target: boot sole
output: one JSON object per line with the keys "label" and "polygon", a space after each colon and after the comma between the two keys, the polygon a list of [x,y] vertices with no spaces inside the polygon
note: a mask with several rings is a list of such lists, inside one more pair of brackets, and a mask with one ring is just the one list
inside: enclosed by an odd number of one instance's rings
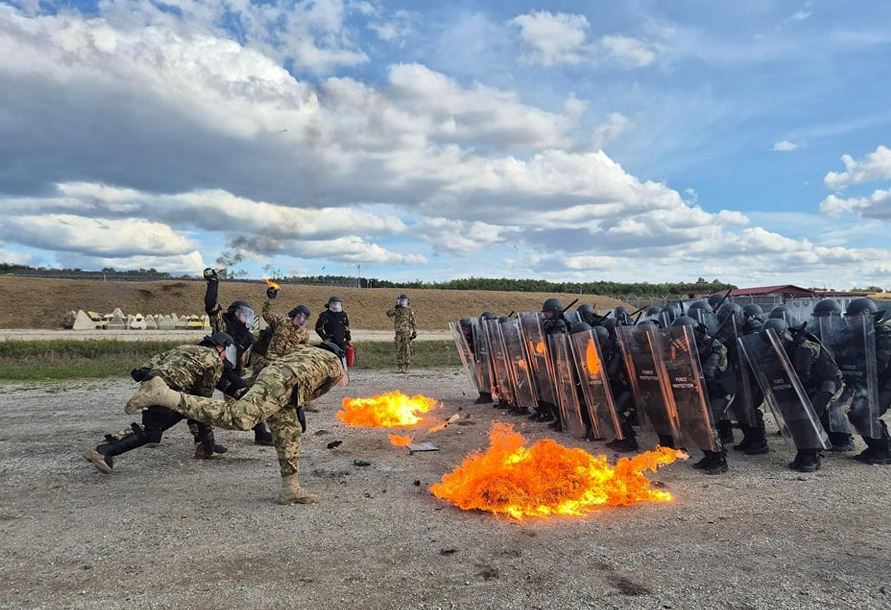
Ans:
{"label": "boot sole", "polygon": [[96,468],[101,472],[108,475],[113,474],[113,470],[105,461],[103,455],[94,449],[89,449],[82,456]]}
{"label": "boot sole", "polygon": [[291,505],[302,504],[300,505],[314,504],[318,503],[318,498],[311,496],[302,497],[287,499],[278,498],[276,501],[277,504],[284,505]]}
{"label": "boot sole", "polygon": [[765,447],[756,449],[748,449],[742,450],[743,454],[751,456],[768,454],[769,450],[769,447]]}

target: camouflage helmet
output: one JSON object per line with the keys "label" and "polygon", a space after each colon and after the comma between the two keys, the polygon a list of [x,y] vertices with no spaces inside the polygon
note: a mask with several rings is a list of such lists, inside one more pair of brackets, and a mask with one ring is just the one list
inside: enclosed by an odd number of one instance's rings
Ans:
{"label": "camouflage helmet", "polygon": [[290,310],[287,314],[289,318],[293,318],[299,314],[303,314],[307,318],[309,318],[311,314],[310,310],[306,305],[301,304]]}

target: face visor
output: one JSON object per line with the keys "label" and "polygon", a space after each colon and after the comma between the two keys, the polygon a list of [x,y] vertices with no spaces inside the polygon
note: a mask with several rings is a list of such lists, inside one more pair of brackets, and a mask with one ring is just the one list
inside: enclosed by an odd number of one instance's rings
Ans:
{"label": "face visor", "polygon": [[254,323],[255,317],[254,311],[250,308],[246,307],[238,307],[234,312],[235,317],[240,321],[248,328],[251,329]]}
{"label": "face visor", "polygon": [[343,307],[342,302],[338,301],[333,301],[329,303],[329,310],[336,313],[341,312],[343,311]]}
{"label": "face visor", "polygon": [[237,354],[237,348],[233,343],[225,347],[224,356],[229,363],[232,367],[237,367],[238,363]]}

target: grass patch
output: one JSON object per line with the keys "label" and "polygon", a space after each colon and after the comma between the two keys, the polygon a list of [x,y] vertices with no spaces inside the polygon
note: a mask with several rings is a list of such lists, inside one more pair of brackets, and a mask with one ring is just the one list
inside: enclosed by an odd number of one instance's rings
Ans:
{"label": "grass patch", "polygon": [[[83,378],[127,377],[132,369],[144,363],[156,354],[170,349],[183,343],[166,341],[62,340],[0,342],[0,380],[13,381],[45,380]],[[455,345],[450,341],[428,341],[413,343],[412,367],[421,368],[459,366],[460,362]],[[357,345],[357,369],[385,369],[395,368],[395,350],[392,342],[365,342]]]}

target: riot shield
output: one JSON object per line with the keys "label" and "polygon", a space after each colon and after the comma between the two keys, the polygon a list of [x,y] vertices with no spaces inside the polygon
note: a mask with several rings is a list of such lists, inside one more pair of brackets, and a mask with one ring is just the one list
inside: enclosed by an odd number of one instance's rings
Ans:
{"label": "riot shield", "polygon": [[576,311],[570,312],[568,311],[563,314],[564,318],[570,328],[573,325],[582,321],[580,314]]}
{"label": "riot shield", "polygon": [[556,391],[562,428],[564,432],[576,438],[585,439],[587,428],[583,418],[579,398],[574,365],[570,351],[569,336],[563,333],[547,335],[547,339],[553,363],[552,371],[554,387]]}
{"label": "riot shield", "polygon": [[656,332],[659,330],[651,325],[642,326],[620,326],[616,328],[616,333],[629,376],[632,393],[642,425],[647,426],[658,435],[665,436],[679,437],[677,417],[670,394],[670,386],[661,378],[654,359],[652,346],[657,342]]}
{"label": "riot shield", "polygon": [[509,370],[517,406],[526,409],[535,409],[537,405],[536,390],[531,368],[526,356],[520,324],[515,318],[501,322],[501,329],[508,361]]}
{"label": "riot shield", "polygon": [[764,395],[764,402],[772,413],[785,439],[797,449],[828,449],[827,436],[812,406],[809,398],[779,338],[773,329],[768,329],[760,333],[745,335],[739,338],[739,343],[746,358]]}
{"label": "riot shield", "polygon": [[449,327],[456,345],[458,353],[465,371],[475,391],[479,392],[479,381],[473,352],[468,344],[465,336],[458,322],[450,322]]}
{"label": "riot shield", "polygon": [[701,324],[706,328],[709,335],[716,336],[720,329],[720,325],[716,314],[707,310],[695,308],[687,311],[687,315],[691,317]]}
{"label": "riot shield", "polygon": [[752,385],[754,376],[744,355],[740,352],[738,339],[742,334],[737,323],[737,319],[735,315],[726,322],[725,326],[729,331],[724,344],[727,348],[729,365],[732,370],[734,382],[734,396],[729,408],[734,419],[741,424],[750,427],[756,427],[761,424],[756,411],[761,401],[756,399],[756,392]]}
{"label": "riot shield", "polygon": [[497,319],[485,320],[489,339],[490,353],[493,366],[493,373],[497,388],[499,398],[512,406],[516,404],[511,379],[509,372],[509,365],[502,335],[500,323]]}
{"label": "riot shield", "polygon": [[693,447],[704,450],[716,451],[720,449],[714,421],[721,415],[712,413],[693,331],[688,325],[657,331],[658,342],[654,351],[656,367],[667,379],[671,389],[671,397],[677,417],[680,435],[678,446]]}
{"label": "riot shield", "polygon": [[881,432],[876,349],[874,320],[871,314],[846,316],[842,320],[835,316],[816,318],[822,344],[830,352],[844,377],[844,390],[837,403],[840,409],[830,412],[830,422],[834,431],[847,432],[843,427],[845,421],[839,421],[839,415],[844,415],[844,409],[847,408],[847,418],[857,433],[866,438],[881,438]]}
{"label": "riot shield", "polygon": [[537,314],[521,314],[520,321],[526,353],[526,361],[532,364],[532,372],[536,385],[539,401],[557,406],[557,399],[552,379],[551,364],[548,347],[541,323],[541,317]]}
{"label": "riot shield", "polygon": [[594,436],[598,439],[613,438],[620,439],[624,438],[611,389],[607,370],[594,331],[587,330],[570,335],[570,347],[575,366],[581,385],[585,406]]}
{"label": "riot shield", "polygon": [[480,392],[491,393],[493,390],[493,379],[491,358],[487,332],[480,319],[476,318],[471,321],[474,344],[474,352],[478,375]]}

